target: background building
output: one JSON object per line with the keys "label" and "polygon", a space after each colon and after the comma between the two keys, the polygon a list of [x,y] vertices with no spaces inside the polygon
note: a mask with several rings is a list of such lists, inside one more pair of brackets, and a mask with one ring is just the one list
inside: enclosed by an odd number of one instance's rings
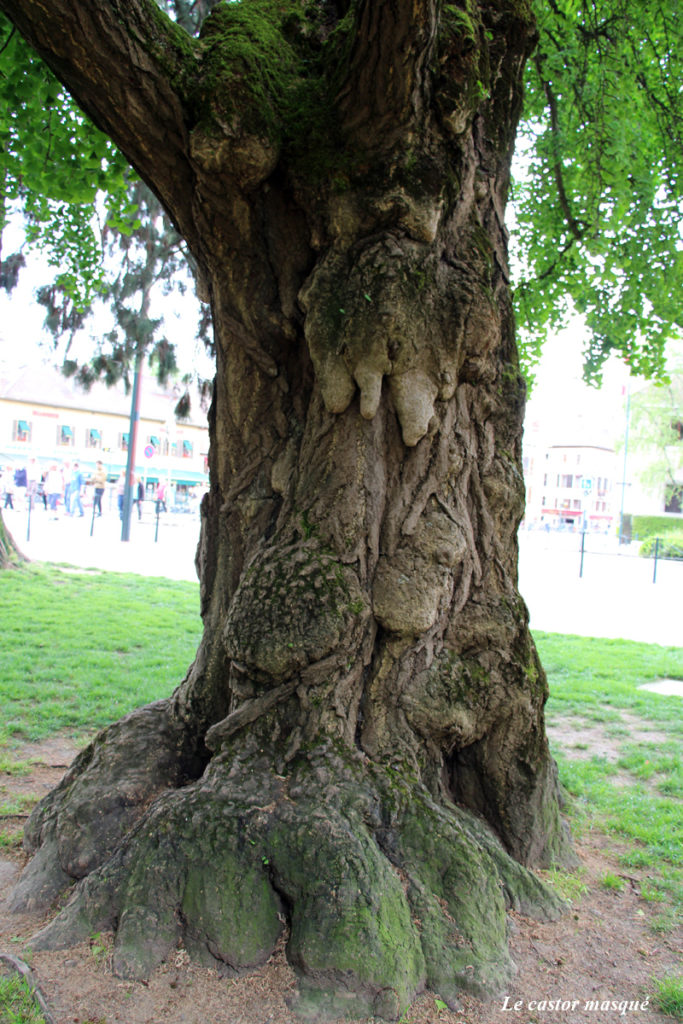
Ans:
{"label": "background building", "polygon": [[582,529],[594,532],[608,532],[619,524],[621,496],[619,456],[600,430],[593,428],[587,433],[581,429],[580,421],[562,429],[565,434],[542,427],[539,421],[532,419],[525,426],[523,461],[526,492],[526,507],[525,524],[527,528]]}
{"label": "background building", "polygon": [[[20,468],[35,458],[42,473],[55,463],[62,464],[78,461],[86,474],[93,472],[97,459],[103,462],[110,480],[115,480],[126,467],[129,439],[131,398],[122,385],[112,388],[96,383],[88,392],[55,369],[44,365],[11,371],[0,368],[0,465]],[[177,421],[174,412],[179,395],[177,389],[162,389],[154,378],[142,375],[135,472],[150,493],[160,480],[166,481],[174,496],[208,488],[208,431],[206,415],[198,400],[194,401],[189,420]]]}

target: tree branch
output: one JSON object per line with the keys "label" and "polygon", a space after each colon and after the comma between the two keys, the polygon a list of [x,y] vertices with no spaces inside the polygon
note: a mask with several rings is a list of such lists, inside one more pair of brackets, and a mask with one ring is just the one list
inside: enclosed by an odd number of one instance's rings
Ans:
{"label": "tree branch", "polygon": [[86,115],[113,140],[176,220],[182,232],[193,236],[190,208],[192,189],[192,172],[188,156],[188,105],[179,85],[191,71],[195,49],[191,37],[162,13],[153,0],[0,0],[0,8],[64,84]]}
{"label": "tree branch", "polygon": [[427,70],[438,27],[437,0],[420,0],[407,4],[389,0],[361,0],[358,6],[355,35],[343,85],[339,93],[339,103],[345,130],[366,145],[380,143],[387,148],[405,132],[406,125],[419,126],[426,103]]}
{"label": "tree branch", "polygon": [[571,233],[577,241],[581,241],[586,229],[574,217],[564,184],[561,161],[559,156],[557,143],[558,123],[558,116],[556,99],[551,84],[544,78],[542,66],[542,58],[538,54],[534,59],[540,81],[545,94],[549,109],[552,134],[554,142],[552,167],[561,208],[568,227]]}

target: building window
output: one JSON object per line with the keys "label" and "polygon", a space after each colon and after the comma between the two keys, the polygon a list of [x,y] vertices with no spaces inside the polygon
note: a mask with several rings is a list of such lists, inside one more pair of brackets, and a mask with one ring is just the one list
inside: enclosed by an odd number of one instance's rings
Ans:
{"label": "building window", "polygon": [[571,488],[573,484],[573,476],[570,474],[566,474],[562,476],[562,487],[567,488]]}
{"label": "building window", "polygon": [[65,446],[72,447],[74,444],[74,434],[71,426],[65,425],[59,425],[57,429],[57,444],[60,446]]}
{"label": "building window", "polygon": [[29,443],[31,439],[31,422],[24,420],[15,420],[13,424],[12,440],[20,442]]}
{"label": "building window", "polygon": [[581,509],[581,500],[577,499],[574,499],[572,505],[573,509],[576,510],[580,511]]}
{"label": "building window", "polygon": [[119,449],[123,451],[128,451],[129,443],[129,433],[128,432],[124,433],[119,433]]}
{"label": "building window", "polygon": [[185,440],[182,443],[182,458],[192,458],[193,452],[193,445],[191,441]]}
{"label": "building window", "polygon": [[93,428],[86,431],[86,448],[91,448],[102,449],[102,441],[101,432],[98,430]]}

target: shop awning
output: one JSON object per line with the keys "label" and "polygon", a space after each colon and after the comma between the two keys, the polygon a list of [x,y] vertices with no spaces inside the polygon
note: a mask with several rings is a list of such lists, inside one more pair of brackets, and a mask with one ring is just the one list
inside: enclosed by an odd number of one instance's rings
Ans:
{"label": "shop awning", "polygon": [[182,445],[183,449],[183,456],[192,455],[193,449],[192,442],[185,440]]}
{"label": "shop awning", "polygon": [[208,477],[204,474],[194,471],[188,471],[180,470],[177,475],[172,470],[171,475],[173,480],[180,486],[193,486],[197,484],[208,484]]}
{"label": "shop awning", "polygon": [[89,433],[92,440],[100,440],[101,438],[101,434],[99,430],[95,429],[90,429]]}
{"label": "shop awning", "polygon": [[28,433],[30,429],[29,423],[24,420],[18,420],[18,430],[23,433]]}
{"label": "shop awning", "polygon": [[155,436],[151,436],[149,440],[151,444],[152,445],[156,448],[160,448],[160,443],[159,438]]}
{"label": "shop awning", "polygon": [[72,437],[73,435],[71,427],[66,425],[61,425],[61,434],[67,437]]}

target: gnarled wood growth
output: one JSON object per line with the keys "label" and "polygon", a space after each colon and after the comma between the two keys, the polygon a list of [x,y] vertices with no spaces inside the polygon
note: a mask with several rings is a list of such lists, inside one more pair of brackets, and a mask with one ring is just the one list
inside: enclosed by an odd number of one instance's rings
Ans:
{"label": "gnarled wood growth", "polygon": [[218,368],[211,412],[211,491],[205,500],[198,556],[204,635],[195,662],[172,698],[124,719],[99,736],[32,816],[25,838],[34,855],[14,895],[15,908],[50,902],[72,879],[80,880],[70,903],[34,943],[54,946],[107,926],[116,930],[115,969],[141,978],[181,940],[193,954],[239,971],[264,961],[288,927],[288,956],[301,976],[301,1013],[371,1012],[392,1018],[425,983],[450,1000],[461,986],[492,991],[506,979],[505,907],[553,915],[559,906],[525,867],[567,857],[542,712],[547,690],[516,583],[516,531],[524,503],[520,453],[524,396],[515,353],[503,218],[523,65],[534,38],[529,11],[519,0],[487,0],[442,6],[434,0],[341,2],[248,0],[216,8],[196,43],[160,16],[152,0],[0,0],[5,10],[162,199],[193,251],[214,315]]}

